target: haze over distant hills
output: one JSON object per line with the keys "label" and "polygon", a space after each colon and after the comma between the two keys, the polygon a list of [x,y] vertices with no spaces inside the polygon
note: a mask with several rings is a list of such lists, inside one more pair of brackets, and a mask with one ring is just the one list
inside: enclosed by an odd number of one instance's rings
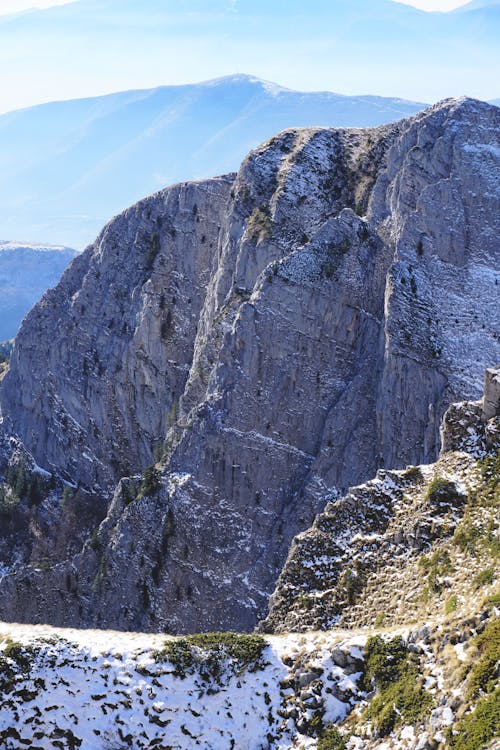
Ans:
{"label": "haze over distant hills", "polygon": [[327,92],[300,93],[243,74],[198,84],[124,92],[106,96],[45,104],[0,116],[0,167],[2,178],[0,185],[0,237],[11,238],[21,236],[37,241],[62,243],[81,248],[93,240],[106,221],[133,202],[174,182],[211,176],[235,170],[246,152],[284,128],[299,126],[374,126],[410,116],[424,107],[423,103],[373,96],[349,97]]}
{"label": "haze over distant hills", "polygon": [[251,0],[95,0],[80,0],[67,5],[0,18],[0,66],[11,73],[0,81],[0,112],[47,101],[90,96],[128,89],[198,81],[243,71],[300,90],[333,90],[349,94],[358,92],[401,97],[430,102],[452,96],[467,95],[485,100],[499,95],[496,71],[500,64],[500,3],[476,0],[452,12],[427,13],[391,0]]}
{"label": "haze over distant hills", "polygon": [[76,252],[68,247],[32,244],[19,242],[0,242],[0,342],[14,337],[22,319],[48,288],[54,286],[59,280],[61,274]]}

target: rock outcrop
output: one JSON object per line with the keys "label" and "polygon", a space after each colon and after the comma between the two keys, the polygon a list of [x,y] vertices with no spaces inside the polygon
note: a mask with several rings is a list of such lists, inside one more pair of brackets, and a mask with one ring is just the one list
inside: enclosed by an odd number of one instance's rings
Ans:
{"label": "rock outcrop", "polygon": [[[238,174],[174,187],[146,199],[112,221],[27,318],[19,334],[0,392],[4,429],[17,433],[40,465],[95,493],[109,494],[120,479],[141,471],[156,458],[161,475],[151,483],[124,478],[116,489],[107,518],[79,556],[46,572],[18,571],[1,581],[2,601],[10,618],[38,620],[42,616],[57,624],[94,623],[121,628],[163,629],[174,632],[226,628],[251,628],[263,614],[293,537],[309,525],[328,498],[373,475],[379,467],[395,468],[436,459],[441,416],[452,401],[479,398],[484,367],[500,359],[497,298],[499,214],[499,109],[473,100],[449,100],[401,123],[370,130],[307,129],[286,131],[248,155]],[[68,589],[57,584],[71,575]]]}
{"label": "rock outcrop", "polygon": [[[500,484],[500,419],[496,415],[500,406],[500,392],[494,398],[490,385],[500,373],[499,368],[487,370],[484,398],[481,402],[452,404],[446,412],[442,427],[443,448],[436,464],[409,467],[402,471],[380,470],[374,480],[352,489],[344,498],[329,503],[310,529],[296,537],[270,603],[270,613],[259,628],[268,632],[292,632],[364,625],[398,624],[419,621],[443,609],[452,596],[455,603],[476,599],[483,570],[490,571],[482,583],[493,582],[500,574],[497,558],[500,540],[498,512]],[[494,411],[490,420],[484,420],[484,410]]]}

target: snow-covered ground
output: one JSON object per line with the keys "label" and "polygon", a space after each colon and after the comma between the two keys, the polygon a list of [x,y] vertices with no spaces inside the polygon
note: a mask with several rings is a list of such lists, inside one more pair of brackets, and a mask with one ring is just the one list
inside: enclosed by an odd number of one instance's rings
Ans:
{"label": "snow-covered ground", "polygon": [[[321,716],[326,723],[342,720],[360,698],[356,684],[365,636],[361,634],[329,633],[268,637],[259,666],[242,667],[230,659],[222,662],[220,675],[211,665],[209,652],[200,654],[200,661],[182,677],[174,665],[154,655],[165,644],[166,636],[100,631],[66,630],[47,627],[0,624],[1,648],[12,656],[21,653],[27,658],[23,672],[22,658],[12,661],[0,655],[0,736],[3,740],[2,748],[12,750],[35,740],[33,747],[52,747],[50,740],[61,739],[64,747],[81,747],[85,750],[156,747],[255,750],[265,747],[276,749],[315,747],[315,741],[300,732]],[[17,676],[9,682],[5,664],[13,666]],[[11,644],[22,643],[22,653]]]}

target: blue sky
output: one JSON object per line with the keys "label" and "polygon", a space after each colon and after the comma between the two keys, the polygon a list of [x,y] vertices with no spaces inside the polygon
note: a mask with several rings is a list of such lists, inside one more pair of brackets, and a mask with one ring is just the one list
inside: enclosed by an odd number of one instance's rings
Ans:
{"label": "blue sky", "polygon": [[[498,49],[500,5],[494,0],[474,0],[491,6],[483,12],[424,13],[410,6],[419,5],[427,10],[442,11],[465,4],[456,0],[405,0],[405,5],[387,0],[77,0],[68,4],[58,0],[0,0],[0,112],[47,101],[97,95],[122,90],[195,82],[235,73],[246,73],[299,90],[327,90],[347,94],[372,94],[432,102],[450,96],[468,95],[490,100],[500,95],[497,81],[500,58]],[[62,6],[13,16],[4,14],[34,6]]]}

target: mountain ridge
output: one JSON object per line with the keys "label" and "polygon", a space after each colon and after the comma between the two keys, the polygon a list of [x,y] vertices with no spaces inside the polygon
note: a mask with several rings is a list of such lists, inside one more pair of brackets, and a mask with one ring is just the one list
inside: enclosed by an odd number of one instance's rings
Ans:
{"label": "mountain ridge", "polygon": [[224,77],[201,83],[133,90],[79,100],[54,102],[0,115],[0,164],[5,172],[0,195],[6,210],[0,228],[0,235],[14,236],[23,225],[23,232],[52,241],[59,240],[81,247],[91,241],[105,222],[124,207],[169,183],[223,173],[235,169],[248,150],[284,127],[305,125],[376,125],[414,113],[422,108],[423,104],[379,97],[350,97],[327,92],[298,92],[246,75]]}
{"label": "mountain ridge", "polygon": [[250,629],[262,615],[293,537],[308,526],[329,497],[374,475],[381,466],[397,468],[437,457],[440,418],[451,401],[479,397],[483,368],[500,357],[496,300],[498,215],[498,108],[473,100],[445,101],[408,120],[370,130],[311,128],[284,131],[248,154],[237,175],[174,186],[137,203],[104,227],[95,244],[75,259],[57,287],[30,313],[19,333],[0,392],[4,431],[18,434],[41,467],[58,474],[74,488],[73,504],[90,510],[98,497],[106,507],[95,534],[69,562],[60,546],[48,571],[34,571],[27,559],[3,579],[3,601],[16,618],[48,617],[56,624],[97,624],[129,629]]}
{"label": "mountain ridge", "polygon": [[76,251],[66,246],[35,243],[0,240],[0,341],[10,339],[14,337],[22,320],[29,311],[39,300],[48,288],[56,285],[62,273],[72,258],[76,256]]}

